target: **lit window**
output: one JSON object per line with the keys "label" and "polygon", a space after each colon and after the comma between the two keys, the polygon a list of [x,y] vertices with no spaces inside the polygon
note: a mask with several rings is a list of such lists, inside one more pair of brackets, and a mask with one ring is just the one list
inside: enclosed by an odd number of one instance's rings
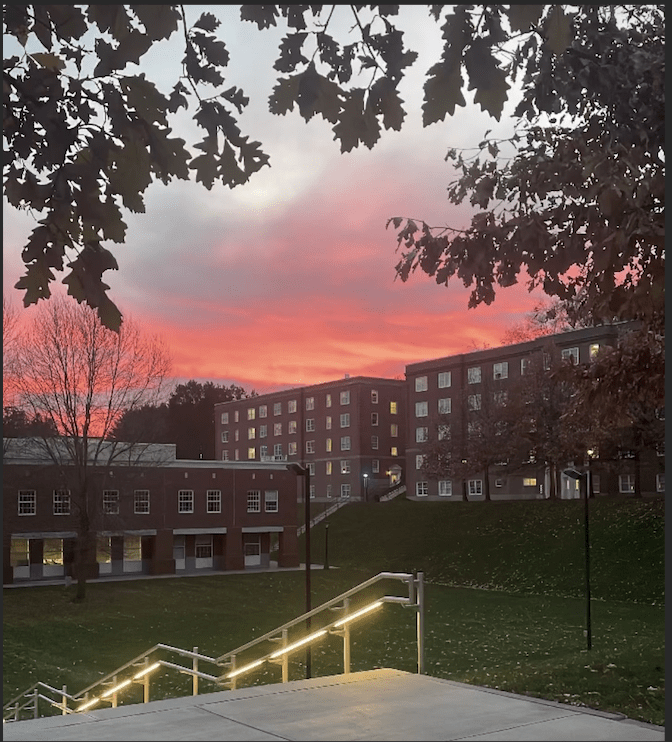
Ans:
{"label": "lit window", "polygon": [[256,431],[255,427],[249,427],[248,430],[248,440],[255,439],[256,435]]}
{"label": "lit window", "polygon": [[326,452],[331,452],[332,450],[332,439],[327,437],[325,447],[326,445]]}
{"label": "lit window", "polygon": [[350,425],[350,415],[349,413],[345,413],[340,415],[340,427],[342,428],[351,426]]}
{"label": "lit window", "polygon": [[373,412],[375,413],[371,413],[371,425],[374,426],[378,426],[379,422],[379,417],[378,413]]}
{"label": "lit window", "polygon": [[221,513],[221,490],[208,490],[206,494],[206,511],[209,513]]}
{"label": "lit window", "polygon": [[378,436],[372,436],[371,439],[371,446],[372,450],[377,450],[379,445],[379,440]]}
{"label": "lit window", "polygon": [[307,432],[311,432],[315,430],[315,419],[313,418],[307,418],[305,422],[305,428]]}
{"label": "lit window", "polygon": [[498,363],[493,363],[493,378],[497,380],[498,379],[504,379],[508,378],[508,362],[502,362]]}
{"label": "lit window", "polygon": [[416,427],[416,442],[420,443],[428,441],[428,427]]}
{"label": "lit window", "polygon": [[341,474],[349,474],[350,472],[350,461],[348,460],[341,460],[340,463],[340,470]]}
{"label": "lit window", "polygon": [[351,485],[349,484],[341,484],[340,492],[341,498],[349,498],[351,493]]}
{"label": "lit window", "polygon": [[36,492],[33,490],[20,490],[18,493],[18,515],[22,516],[27,515],[36,515]]}
{"label": "lit window", "polygon": [[428,404],[426,400],[421,402],[415,402],[415,413],[416,417],[426,417],[428,414]]}
{"label": "lit window", "polygon": [[11,540],[10,561],[12,567],[29,567],[29,539],[13,539]]}
{"label": "lit window", "polygon": [[331,476],[333,469],[333,462],[331,461],[327,461],[325,465],[326,474]]}
{"label": "lit window", "polygon": [[468,408],[473,411],[474,410],[481,410],[481,394],[473,394],[468,396]]}
{"label": "lit window", "polygon": [[595,359],[599,352],[600,348],[600,347],[599,343],[594,343],[589,345],[589,356],[590,360],[591,360]]}
{"label": "lit window", "polygon": [[351,441],[350,436],[344,436],[342,437],[341,438],[340,447],[342,451],[346,450],[350,450],[351,446]]}
{"label": "lit window", "polygon": [[348,391],[344,391],[340,392],[340,404],[342,405],[346,405],[350,403],[350,392]]}
{"label": "lit window", "polygon": [[447,388],[451,386],[452,382],[452,375],[450,371],[446,372],[438,372],[438,388]]}
{"label": "lit window", "polygon": [[562,360],[570,360],[573,364],[577,364],[579,361],[579,350],[577,346],[573,348],[566,348],[561,350],[561,356]]}
{"label": "lit window", "polygon": [[452,496],[452,480],[439,480],[438,485],[438,492],[439,496]]}
{"label": "lit window", "polygon": [[267,416],[267,405],[260,405],[259,410],[259,417],[262,418],[266,418]]}
{"label": "lit window", "polygon": [[451,436],[451,432],[450,425],[442,424],[438,426],[438,440],[449,440]]}
{"label": "lit window", "polygon": [[398,447],[394,446],[392,446],[391,449],[391,456],[395,456],[395,457],[399,455],[398,452]]}
{"label": "lit window", "polygon": [[428,495],[428,482],[424,481],[420,482],[416,482],[416,496],[421,497]]}
{"label": "lit window", "polygon": [[267,512],[278,512],[278,490],[269,490],[264,492],[265,510]]}
{"label": "lit window", "polygon": [[327,407],[331,407],[332,405],[332,398],[331,394],[326,394],[325,401],[325,406]]}
{"label": "lit window", "polygon": [[295,413],[297,410],[297,401],[295,400],[289,400],[287,404],[288,413]]}
{"label": "lit window", "polygon": [[623,475],[619,475],[619,492],[622,493],[631,494],[635,493],[635,479],[634,475],[628,474]]}
{"label": "lit window", "polygon": [[247,494],[247,512],[250,513],[254,512],[255,513],[261,512],[261,494],[260,490],[250,490]]}
{"label": "lit window", "polygon": [[103,490],[103,514],[119,514],[119,493],[115,490]]}
{"label": "lit window", "polygon": [[43,565],[54,565],[63,566],[63,540],[59,538],[45,538],[43,541]]}
{"label": "lit window", "polygon": [[481,382],[481,367],[470,367],[467,371],[467,379],[469,384],[477,383]]}
{"label": "lit window", "polygon": [[70,515],[70,494],[69,490],[55,490],[53,493],[53,515]]}
{"label": "lit window", "polygon": [[415,382],[415,392],[422,392],[427,391],[428,387],[428,376],[419,376],[421,377],[416,377]]}
{"label": "lit window", "polygon": [[255,418],[256,414],[256,410],[253,408],[248,408],[247,411],[247,417],[248,421],[256,419]]}
{"label": "lit window", "polygon": [[438,412],[441,414],[447,414],[451,413],[452,406],[451,402],[451,398],[440,398],[438,401]]}
{"label": "lit window", "polygon": [[296,455],[298,451],[298,446],[297,442],[293,441],[288,444],[288,454],[291,455]]}
{"label": "lit window", "polygon": [[390,429],[390,433],[391,437],[398,437],[398,425],[396,424],[391,424]]}
{"label": "lit window", "polygon": [[227,412],[223,412],[225,413],[221,413],[221,424],[224,425],[229,423],[229,413]]}
{"label": "lit window", "polygon": [[278,436],[282,435],[282,423],[275,423],[274,426],[274,436]]}
{"label": "lit window", "polygon": [[150,514],[150,494],[149,490],[134,490],[134,514]]}
{"label": "lit window", "polygon": [[391,401],[390,404],[390,414],[392,414],[396,415],[398,412],[398,406],[396,401]]}
{"label": "lit window", "polygon": [[419,455],[416,455],[416,468],[417,470],[421,470],[424,465],[425,461],[425,457],[421,454],[417,454]]}
{"label": "lit window", "polygon": [[482,480],[478,479],[473,479],[468,481],[468,492],[470,496],[482,495]]}
{"label": "lit window", "polygon": [[305,401],[305,406],[306,410],[314,410],[315,406],[315,398],[313,397],[307,397]]}
{"label": "lit window", "polygon": [[372,463],[372,473],[379,473],[380,468],[380,464],[379,460],[373,458]]}
{"label": "lit window", "polygon": [[250,460],[255,459],[256,453],[256,448],[254,447],[248,447],[248,460]]}
{"label": "lit window", "polygon": [[291,434],[296,434],[297,432],[297,422],[296,420],[292,420],[288,422],[288,433]]}
{"label": "lit window", "polygon": [[378,392],[375,390],[371,390],[371,401],[373,404],[377,404],[379,400]]}
{"label": "lit window", "polygon": [[537,481],[536,477],[524,477],[523,480],[523,486],[529,487],[530,486],[535,486],[537,485]]}
{"label": "lit window", "polygon": [[282,412],[282,407],[281,402],[276,402],[278,403],[274,403],[274,416],[280,415]]}
{"label": "lit window", "polygon": [[311,454],[315,452],[315,442],[314,440],[310,440],[305,442],[306,453],[307,453]]}
{"label": "lit window", "polygon": [[192,513],[194,510],[194,495],[192,490],[180,490],[178,493],[178,513]]}
{"label": "lit window", "polygon": [[326,418],[325,425],[326,429],[329,430],[332,428],[332,420],[331,416],[327,416]]}

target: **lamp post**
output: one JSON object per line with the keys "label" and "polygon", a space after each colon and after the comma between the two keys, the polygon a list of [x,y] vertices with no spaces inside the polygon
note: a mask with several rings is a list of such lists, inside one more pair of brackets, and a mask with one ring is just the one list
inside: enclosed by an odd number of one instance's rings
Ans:
{"label": "lamp post", "polygon": [[[306,613],[311,612],[310,551],[310,473],[309,468],[294,462],[287,465],[287,469],[294,472],[298,476],[304,477],[304,493],[305,543],[305,597]],[[306,679],[310,679],[312,676],[310,643],[306,648]],[[311,626],[311,617],[306,617],[306,630],[309,635]]]}
{"label": "lamp post", "polygon": [[588,497],[590,485],[590,470],[582,472],[572,468],[563,470],[563,474],[574,480],[578,480],[580,485],[580,489],[583,490],[584,510],[584,531],[585,553],[585,573],[586,595],[586,627],[587,649],[592,650],[591,612],[590,597],[590,559],[589,522],[589,508]]}
{"label": "lamp post", "polygon": [[369,477],[368,473],[364,473],[363,475],[364,481],[364,501],[368,503],[368,477]]}

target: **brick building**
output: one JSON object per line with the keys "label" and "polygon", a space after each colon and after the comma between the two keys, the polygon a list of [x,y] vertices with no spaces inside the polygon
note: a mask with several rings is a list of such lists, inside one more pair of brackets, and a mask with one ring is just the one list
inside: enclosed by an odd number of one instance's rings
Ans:
{"label": "brick building", "polygon": [[341,498],[357,500],[375,499],[402,478],[405,450],[406,381],[393,379],[347,376],[341,380],[290,389],[246,399],[215,404],[216,442],[216,457],[223,461],[274,462],[300,462],[310,470],[311,499],[326,502]]}
{"label": "brick building", "polygon": [[[297,524],[297,477],[278,462],[231,462],[176,459],[174,444],[146,446],[136,461],[118,459],[107,465],[92,465],[89,471],[89,511],[96,544],[92,544],[85,572],[87,579],[125,573],[176,574],[210,570],[236,570],[269,564],[272,546],[278,548],[278,566],[298,567]],[[75,472],[71,467],[50,463],[37,441],[30,439],[5,439],[3,470],[3,583],[75,575],[74,555],[77,537],[77,501],[74,488]]]}

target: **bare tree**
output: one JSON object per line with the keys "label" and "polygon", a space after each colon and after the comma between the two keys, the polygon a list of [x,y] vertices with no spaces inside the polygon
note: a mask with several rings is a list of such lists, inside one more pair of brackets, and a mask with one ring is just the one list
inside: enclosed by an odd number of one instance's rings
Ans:
{"label": "bare tree", "polygon": [[84,599],[86,591],[87,565],[95,551],[95,522],[101,509],[89,492],[91,473],[122,460],[128,464],[142,457],[142,448],[138,441],[124,442],[112,441],[109,434],[122,415],[146,405],[161,401],[170,364],[169,352],[160,338],[143,334],[135,322],[127,320],[118,334],[104,327],[92,309],[61,297],[41,304],[20,336],[18,357],[20,374],[19,391],[22,404],[34,414],[53,422],[60,435],[56,438],[43,437],[34,440],[41,451],[59,470],[71,488],[70,501],[76,524],[77,535],[74,563],[77,586],[76,600]]}
{"label": "bare tree", "polygon": [[13,406],[17,373],[16,363],[17,357],[18,315],[18,311],[7,298],[3,295],[3,409]]}

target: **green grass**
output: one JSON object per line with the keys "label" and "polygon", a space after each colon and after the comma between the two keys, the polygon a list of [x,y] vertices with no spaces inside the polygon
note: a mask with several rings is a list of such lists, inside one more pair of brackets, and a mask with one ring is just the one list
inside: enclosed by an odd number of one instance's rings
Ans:
{"label": "green grass", "polygon": [[[415,503],[396,499],[388,504],[349,505],[330,518],[329,559],[339,570],[313,570],[313,606],[336,596],[378,572],[424,570],[426,577],[426,672],[431,675],[622,713],[636,719],[664,725],[664,510],[662,501],[591,501],[591,531],[594,580],[592,610],[593,650],[586,651],[582,513],[579,503]],[[73,604],[74,587],[38,587],[4,590],[3,696],[6,701],[38,680],[76,692],[159,642],[218,656],[301,614],[304,604],[304,574],[300,572],[212,576],[90,584],[85,604]],[[362,619],[352,629],[352,671],[389,667],[416,672],[415,617],[397,605],[386,605],[377,615]],[[342,641],[332,635],[313,646],[313,676],[342,673]],[[152,681],[152,698],[190,693],[190,678],[166,671]],[[244,685],[280,682],[280,669],[267,665],[246,677]],[[323,559],[324,528],[322,523],[311,532],[315,561]],[[378,583],[362,599],[404,590],[399,582]],[[303,678],[302,650],[290,662],[290,679]],[[268,650],[265,645],[240,658],[242,663]],[[217,689],[203,682],[202,692]],[[457,587],[459,583],[491,589]]]}

